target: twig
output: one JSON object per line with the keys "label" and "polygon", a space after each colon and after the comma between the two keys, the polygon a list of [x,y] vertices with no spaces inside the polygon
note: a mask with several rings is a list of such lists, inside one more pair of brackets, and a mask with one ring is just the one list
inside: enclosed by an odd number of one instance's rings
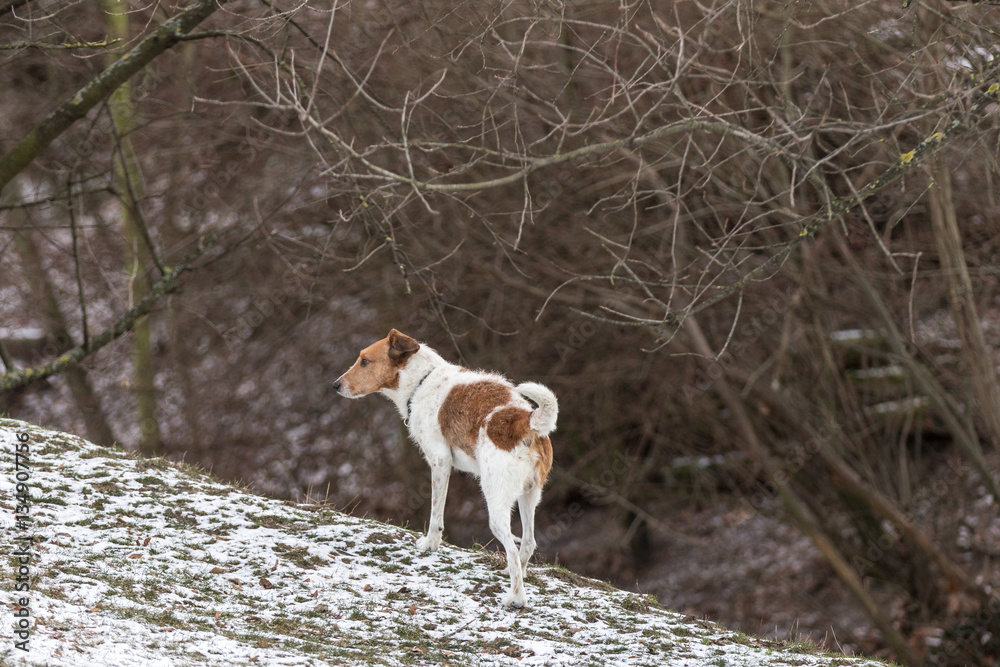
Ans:
{"label": "twig", "polygon": [[[150,256],[162,277],[166,269],[159,258],[149,233],[147,224],[139,206],[139,200],[133,186],[130,164],[135,164],[134,157],[129,155],[130,151],[126,151],[124,144],[125,138],[121,133],[116,116],[110,105],[105,105],[111,120],[111,131],[115,140],[115,150],[121,165],[121,178],[127,191],[127,198],[122,195],[118,195],[131,217],[131,222],[139,233]],[[133,158],[130,163],[129,157]]]}
{"label": "twig", "polygon": [[[690,314],[698,313],[742,288],[762,273],[780,265],[805,240],[812,237],[828,222],[851,210],[922,163],[939,150],[958,134],[962,126],[962,119],[956,119],[943,131],[934,133],[923,140],[912,150],[899,156],[899,160],[883,172],[880,176],[850,195],[831,200],[829,212],[821,211],[802,219],[800,234],[777,253],[728,286],[720,289],[719,293],[692,308]],[[971,107],[969,117],[977,115],[1000,98],[1000,83],[994,82],[987,90]],[[991,73],[997,74],[996,66]]]}
{"label": "twig", "polygon": [[72,197],[72,176],[67,183],[68,201],[68,211],[69,215],[72,244],[72,253],[74,262],[75,274],[81,311],[83,346],[86,347],[89,343],[89,333],[88,318],[85,295],[82,280],[80,263],[78,251],[78,239],[74,203]]}

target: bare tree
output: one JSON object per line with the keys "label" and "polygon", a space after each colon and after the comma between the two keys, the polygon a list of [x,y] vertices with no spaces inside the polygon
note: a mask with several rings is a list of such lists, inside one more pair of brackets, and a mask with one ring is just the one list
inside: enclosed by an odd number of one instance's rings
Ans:
{"label": "bare tree", "polygon": [[[76,346],[3,376],[0,388],[20,387],[84,361],[117,433],[135,434],[135,396],[122,397],[120,373],[131,355],[110,344],[150,313],[150,354],[171,357],[153,365],[163,449],[282,496],[328,495],[331,501],[402,521],[419,520],[422,498],[396,421],[335,403],[322,389],[357,346],[392,324],[469,362],[541,378],[558,389],[565,409],[548,503],[567,505],[622,456],[634,462],[604,496],[633,536],[642,529],[667,540],[679,535],[657,512],[677,502],[661,481],[686,454],[741,462],[718,474],[756,512],[778,506],[810,539],[901,661],[949,661],[918,640],[929,626],[946,634],[991,606],[996,574],[955,540],[961,510],[927,494],[947,457],[970,485],[997,491],[990,373],[972,379],[951,363],[932,328],[957,327],[965,369],[993,368],[994,342],[979,320],[991,316],[998,224],[995,194],[998,74],[988,4],[867,2],[847,7],[734,2],[614,4],[387,2],[281,6],[230,1],[220,13],[216,3],[195,3],[164,22],[152,8],[133,14],[134,42],[102,44],[106,16],[91,14],[73,31],[74,8],[40,17],[17,37],[1,72],[17,91],[33,90],[17,77],[46,77],[55,61],[72,75],[51,86],[54,112],[40,123],[27,103],[2,102],[22,137],[0,161],[7,205],[40,212],[34,233]],[[944,642],[970,661],[986,661],[994,626],[980,623],[971,635]],[[110,123],[102,105],[128,80],[135,123]],[[133,296],[120,257],[138,247],[150,292]],[[123,238],[118,218],[123,200],[136,216],[138,237]],[[136,175],[115,171],[115,154],[131,141]],[[14,291],[26,322],[41,319],[25,288]],[[99,73],[90,70],[111,46],[131,50]],[[67,229],[66,197],[90,217]],[[56,43],[95,57],[69,59]],[[29,264],[0,252],[3,268]],[[221,248],[205,242],[214,232],[227,240]]]}

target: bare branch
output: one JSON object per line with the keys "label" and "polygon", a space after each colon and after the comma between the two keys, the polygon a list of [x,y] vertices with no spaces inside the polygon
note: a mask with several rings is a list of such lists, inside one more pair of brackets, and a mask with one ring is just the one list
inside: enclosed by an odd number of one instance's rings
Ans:
{"label": "bare branch", "polygon": [[7,153],[0,158],[0,191],[44,150],[56,138],[132,76],[161,54],[179,42],[181,38],[216,11],[226,0],[198,0],[185,10],[164,22],[150,35],[95,77],[68,100],[62,103],[37,126],[29,132]]}
{"label": "bare branch", "polygon": [[177,290],[180,286],[179,278],[185,273],[194,269],[192,263],[206,251],[209,246],[205,246],[183,259],[150,288],[149,292],[131,308],[116,319],[112,325],[97,335],[89,338],[87,342],[62,354],[58,358],[38,366],[8,372],[0,377],[0,393],[10,391],[61,372],[107,345],[132,329],[137,320],[150,312],[163,296]]}

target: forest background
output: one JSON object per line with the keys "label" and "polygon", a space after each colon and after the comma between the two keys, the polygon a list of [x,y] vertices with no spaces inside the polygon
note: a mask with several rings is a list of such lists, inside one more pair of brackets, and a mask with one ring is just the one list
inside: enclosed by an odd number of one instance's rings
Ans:
{"label": "forest background", "polygon": [[[388,402],[345,402],[330,387],[363,347],[395,327],[433,346],[453,361],[547,383],[561,399],[555,470],[540,510],[540,557],[659,596],[664,604],[753,632],[806,635],[835,649],[889,655],[906,664],[991,664],[1000,651],[998,483],[1000,432],[997,157],[1000,11],[995,2],[589,2],[460,2],[201,0],[188,4],[7,0],[0,5],[0,411],[97,441],[188,461],[277,497],[314,500],[420,528],[428,512],[429,475]],[[447,540],[466,545],[489,536],[475,480],[456,478],[447,508]]]}

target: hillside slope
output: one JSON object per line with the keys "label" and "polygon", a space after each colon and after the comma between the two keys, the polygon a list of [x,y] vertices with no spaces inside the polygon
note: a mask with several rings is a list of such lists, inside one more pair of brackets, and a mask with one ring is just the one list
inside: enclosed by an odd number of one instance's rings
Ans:
{"label": "hillside slope", "polygon": [[[515,612],[499,606],[507,582],[500,557],[446,546],[438,553],[425,555],[415,551],[412,532],[324,508],[293,505],[252,495],[211,479],[208,475],[159,459],[145,460],[13,420],[0,418],[0,504],[7,554],[24,552],[23,536],[35,538],[27,555],[8,557],[0,577],[4,605],[0,665],[386,665],[431,664],[481,665],[882,665],[876,661],[812,655],[659,609],[645,599],[549,566],[532,566],[528,583],[529,607]],[[17,507],[18,475],[30,490],[30,507]],[[28,455],[15,462],[18,433]],[[22,532],[15,521],[30,516],[30,528]],[[27,600],[29,616],[17,605]]]}

